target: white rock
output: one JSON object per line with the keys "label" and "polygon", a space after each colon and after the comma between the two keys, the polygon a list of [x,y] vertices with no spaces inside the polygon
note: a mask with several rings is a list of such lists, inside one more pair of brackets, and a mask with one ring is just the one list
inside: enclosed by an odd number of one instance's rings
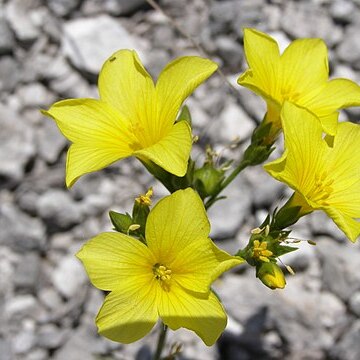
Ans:
{"label": "white rock", "polygon": [[255,124],[243,109],[233,101],[229,101],[222,112],[219,119],[215,124],[216,132],[218,136],[214,138],[219,138],[219,137],[225,141],[229,142],[233,140],[237,137],[242,140],[248,138],[251,134],[255,126]]}
{"label": "white rock", "polygon": [[69,193],[58,189],[49,189],[44,193],[40,196],[37,205],[37,211],[40,217],[47,221],[50,226],[57,228],[64,229],[69,227],[80,222],[82,218],[80,211],[79,205],[72,199]]}
{"label": "white rock", "polygon": [[22,41],[30,42],[36,40],[39,34],[39,29],[36,25],[36,21],[33,17],[33,10],[36,5],[34,1],[12,0],[7,3],[6,9],[6,16],[17,37]]}
{"label": "white rock", "polygon": [[0,153],[0,174],[10,181],[13,182],[17,182],[21,180],[24,173],[25,167],[31,158],[35,154],[34,139],[34,134],[31,128],[25,123],[20,115],[9,108],[0,105],[1,130],[0,135],[1,150]]}
{"label": "white rock", "polygon": [[248,187],[241,178],[237,178],[220,194],[228,197],[217,202],[210,208],[209,213],[208,213],[211,225],[211,236],[217,239],[224,239],[233,237],[239,229],[248,213],[251,203],[251,195]]}
{"label": "white rock", "polygon": [[26,107],[36,107],[36,108],[49,106],[53,102],[55,101],[55,97],[52,93],[47,90],[45,86],[40,83],[31,83],[33,84],[28,84],[21,87],[18,91],[18,95],[23,106]]}
{"label": "white rock", "polygon": [[79,288],[80,287],[85,284],[87,278],[84,270],[79,260],[73,255],[69,255],[63,259],[53,273],[52,279],[55,287],[62,295],[68,298],[75,296]]}
{"label": "white rock", "polygon": [[39,155],[48,163],[54,163],[59,158],[61,151],[65,148],[67,141],[65,137],[61,133],[58,128],[54,120],[45,117],[43,123],[42,121],[42,126],[37,129],[36,135],[38,151]]}
{"label": "white rock", "polygon": [[4,313],[5,312],[7,318],[11,318],[14,316],[21,318],[29,316],[33,314],[37,307],[37,303],[35,297],[31,295],[19,295],[15,297],[14,297],[7,302],[6,301]]}
{"label": "white rock", "polygon": [[106,15],[101,15],[96,17],[86,19],[82,18],[68,21],[64,26],[63,47],[64,52],[73,64],[80,70],[93,74],[98,74],[104,61],[116,51],[120,49],[135,49],[144,63],[145,58],[142,52],[143,47],[140,41],[132,35],[116,20]]}

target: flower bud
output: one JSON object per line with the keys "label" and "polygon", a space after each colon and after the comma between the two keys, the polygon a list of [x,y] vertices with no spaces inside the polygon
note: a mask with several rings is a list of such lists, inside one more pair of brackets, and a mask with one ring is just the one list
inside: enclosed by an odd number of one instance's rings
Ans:
{"label": "flower bud", "polygon": [[271,289],[281,288],[279,289],[281,289],[285,287],[286,283],[285,277],[282,271],[279,266],[275,263],[271,262],[263,262],[257,267],[257,271],[256,276],[261,280],[263,284]]}
{"label": "flower bud", "polygon": [[195,187],[199,194],[203,199],[208,196],[215,194],[220,184],[224,177],[224,171],[219,169],[214,168],[213,164],[207,162],[202,168],[195,170],[194,175],[194,181]]}
{"label": "flower bud", "polygon": [[134,204],[132,213],[133,223],[139,225],[140,232],[143,236],[145,233],[145,229],[147,218],[148,215],[150,211],[151,199],[153,192],[152,188],[149,188],[145,195],[143,194],[136,198]]}

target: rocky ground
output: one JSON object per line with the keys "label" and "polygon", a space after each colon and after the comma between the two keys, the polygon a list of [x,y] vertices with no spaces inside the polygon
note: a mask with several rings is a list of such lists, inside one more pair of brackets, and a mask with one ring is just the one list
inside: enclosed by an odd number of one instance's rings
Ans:
{"label": "rocky ground", "polygon": [[[78,97],[97,97],[96,78],[103,60],[119,48],[135,48],[154,77],[168,61],[182,54],[199,54],[192,42],[181,35],[160,12],[155,11],[142,0],[0,0],[0,329],[0,359],[46,360],[148,359],[156,337],[156,331],[140,342],[127,346],[111,342],[97,335],[94,320],[104,295],[90,285],[82,267],[73,255],[85,241],[101,231],[111,229],[107,214],[109,209],[130,211],[133,198],[153,184],[158,198],[167,192],[147,175],[136,160],[123,161],[103,171],[83,177],[69,192],[64,185],[65,154],[68,144],[51,120],[43,117],[38,110],[60,99]],[[303,245],[299,251],[282,259],[296,270],[296,276],[287,276],[288,285],[284,291],[271,291],[256,280],[252,269],[241,269],[223,277],[215,286],[229,314],[228,328],[216,346],[208,348],[189,331],[170,333],[170,343],[183,342],[182,359],[210,360],[295,359],[316,359],[358,360],[360,356],[360,252],[358,244],[350,244],[324,214],[312,214],[295,226],[294,237],[316,240],[317,246]],[[332,75],[360,81],[360,0],[335,0],[289,1],[283,0],[163,0],[159,3],[221,67],[227,79],[236,90],[216,74],[188,100],[194,123],[194,133],[201,136],[193,157],[201,160],[201,146],[209,142],[226,157],[239,158],[240,150],[230,151],[226,146],[236,135],[245,144],[252,130],[265,113],[262,101],[235,84],[235,79],[245,67],[242,44],[243,26],[255,27],[275,36],[283,49],[292,39],[300,37],[322,37],[329,46]],[[250,229],[258,226],[269,209],[274,207],[289,191],[269,177],[259,167],[247,170],[226,190],[230,198],[216,204],[211,211],[213,237],[221,247],[233,252],[248,239]],[[342,114],[343,119],[360,120],[360,109],[351,109]]]}

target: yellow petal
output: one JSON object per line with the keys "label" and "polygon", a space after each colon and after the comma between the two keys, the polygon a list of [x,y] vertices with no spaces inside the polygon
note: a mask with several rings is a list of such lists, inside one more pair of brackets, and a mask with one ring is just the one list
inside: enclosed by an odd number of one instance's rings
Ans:
{"label": "yellow petal", "polygon": [[105,301],[97,316],[96,321],[99,333],[109,339],[118,342],[127,344],[138,340],[145,336],[154,326],[158,318],[157,297],[156,286],[152,288],[148,286],[144,286],[141,282],[138,283],[134,282],[132,286],[128,286],[121,291],[116,291],[112,292],[106,296]]}
{"label": "yellow petal", "polygon": [[284,132],[286,153],[281,158],[269,163],[264,166],[265,170],[272,176],[281,181],[285,182],[294,189],[298,191],[305,196],[313,187],[315,179],[315,173],[321,173],[325,165],[322,161],[326,146],[322,138],[322,128],[318,119],[305,109],[303,109],[289,102],[285,102],[281,114],[282,124]]}
{"label": "yellow petal", "polygon": [[192,142],[192,137],[190,128],[187,122],[181,121],[174,125],[167,136],[166,136],[158,142],[151,146],[134,152],[134,155],[141,159],[144,158],[152,161],[167,171],[177,176],[184,176],[187,170],[188,163]]}
{"label": "yellow petal", "polygon": [[328,201],[330,205],[343,213],[355,218],[360,218],[360,163],[359,159],[360,137],[360,125],[347,122],[339,123],[338,132],[334,139],[333,146],[327,149],[325,161],[327,162],[329,175],[334,181],[332,185],[333,191]]}
{"label": "yellow petal", "polygon": [[60,130],[68,139],[77,144],[72,146],[68,153],[66,182],[68,187],[72,186],[79,177],[87,173],[101,169],[113,162],[131,155],[133,151],[131,147],[135,140],[133,135],[128,129],[128,124],[114,108],[101,101],[90,99],[71,99],[55,103],[49,110],[44,113],[54,118]]}
{"label": "yellow petal", "polygon": [[354,106],[360,106],[360,86],[350,80],[346,79],[335,79],[326,83],[321,89],[317,96],[314,97],[303,103],[302,105],[311,109],[316,115],[320,117],[325,116],[338,110],[344,108]]}
{"label": "yellow petal", "polygon": [[200,241],[208,237],[210,230],[210,225],[202,202],[198,194],[193,189],[189,188],[184,190],[179,190],[159,201],[150,213],[147,219],[146,230],[146,238],[149,249],[153,252],[158,262],[167,264],[171,263],[186,246],[193,242]]}
{"label": "yellow petal", "polygon": [[108,291],[126,291],[126,286],[132,286],[130,282],[139,283],[150,282],[153,278],[152,267],[155,262],[149,249],[141,242],[129,236],[119,233],[106,232],[108,233],[102,233],[88,241],[76,255],[83,263],[90,279],[94,286],[100,289]]}
{"label": "yellow petal", "polygon": [[213,281],[224,272],[237,265],[243,262],[240,258],[231,256],[214,245],[210,239],[206,238],[191,243],[178,253],[176,259],[168,265],[171,268],[174,280],[184,288],[197,292],[208,292]]}
{"label": "yellow petal", "polygon": [[355,106],[360,106],[360,87],[355,83],[346,79],[334,79],[324,84],[315,91],[304,96],[298,103],[302,106],[310,109],[312,113],[319,117],[325,132],[331,135],[335,135],[337,130],[338,118],[338,114],[337,110],[348,107]]}
{"label": "yellow petal", "polygon": [[224,330],[227,322],[226,314],[221,304],[215,295],[211,291],[207,294],[200,295],[186,290],[178,286],[172,286],[171,291],[167,292],[162,292],[160,297],[159,314],[164,323],[174,330],[183,327],[193,331],[203,340],[206,345],[210,346],[214,344]]}
{"label": "yellow petal", "polygon": [[355,242],[358,237],[360,236],[360,222],[345,214],[339,211],[333,207],[329,207],[323,210],[329,215],[327,216],[331,217],[336,224],[345,234],[352,242]]}
{"label": "yellow petal", "polygon": [[159,76],[156,86],[156,94],[159,107],[158,120],[159,122],[170,129],[174,122],[183,101],[203,82],[215,72],[218,66],[211,60],[195,56],[184,56],[186,57],[181,57],[169,63],[162,71]]}
{"label": "yellow petal", "polygon": [[98,86],[101,99],[115,108],[130,121],[142,147],[149,146],[163,136],[162,131],[154,126],[157,115],[155,92],[154,84],[152,79],[141,63],[135,51],[129,50],[119,50],[110,57],[104,64],[99,75]]}
{"label": "yellow petal", "polygon": [[254,29],[244,29],[244,48],[247,62],[250,69],[239,77],[238,82],[241,85],[247,87],[264,98],[267,99],[271,99],[277,102],[281,102],[280,83],[279,79],[280,63],[280,55],[278,45],[276,41],[268,35]]}
{"label": "yellow petal", "polygon": [[282,80],[281,90],[284,100],[293,101],[299,103],[302,96],[306,96],[314,90],[318,89],[325,84],[328,78],[329,72],[327,52],[327,48],[324,42],[320,39],[300,39],[294,41],[289,45],[281,56],[281,82]]}
{"label": "yellow petal", "polygon": [[127,156],[119,156],[119,154],[111,149],[100,148],[96,148],[89,146],[84,145],[72,144],[69,149],[67,154],[66,171],[66,184],[69,189],[81,176],[91,172],[97,171],[102,169],[121,159],[125,158]]}
{"label": "yellow petal", "polygon": [[336,135],[337,132],[338,122],[339,113],[337,111],[323,116],[320,116],[318,117],[320,121],[324,132],[332,136]]}

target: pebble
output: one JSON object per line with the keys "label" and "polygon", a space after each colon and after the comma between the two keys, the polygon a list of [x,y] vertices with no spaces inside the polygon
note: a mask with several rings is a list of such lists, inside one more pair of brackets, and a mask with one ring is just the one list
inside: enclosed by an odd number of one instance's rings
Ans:
{"label": "pebble", "polygon": [[358,40],[358,36],[360,29],[360,24],[355,24],[348,27],[345,32],[343,41],[339,45],[336,50],[336,54],[339,59],[340,60],[349,64],[357,70],[360,70],[360,45]]}
{"label": "pebble", "polygon": [[46,87],[40,83],[31,83],[33,84],[28,84],[21,87],[18,91],[18,96],[24,108],[27,107],[43,108],[47,107],[53,103],[56,99],[55,95],[48,91]]}
{"label": "pebble", "polygon": [[1,360],[13,360],[14,358],[14,356],[11,345],[8,341],[2,338],[0,338],[0,348]]}
{"label": "pebble", "polygon": [[349,303],[349,307],[352,312],[358,317],[360,318],[360,291],[356,291],[350,298]]}
{"label": "pebble", "polygon": [[43,223],[37,218],[32,217],[23,212],[12,204],[0,204],[0,227],[2,230],[0,233],[0,244],[4,244],[21,253],[25,253],[31,250],[39,251],[44,248],[46,240],[45,229]]}
{"label": "pebble", "polygon": [[27,353],[24,359],[25,360],[48,360],[49,354],[48,356],[48,351],[47,351],[44,349],[37,348],[33,348]]}
{"label": "pebble", "polygon": [[147,4],[146,0],[134,0],[130,1],[126,0],[105,0],[103,5],[105,10],[109,13],[115,16],[119,16],[128,15],[139,9],[143,7]]}
{"label": "pebble", "polygon": [[34,16],[34,9],[41,4],[36,0],[27,1],[19,0],[12,0],[7,3],[5,10],[6,17],[15,33],[17,38],[21,41],[29,43],[33,42],[39,37],[40,31],[36,24]]}
{"label": "pebble", "polygon": [[61,346],[66,340],[66,335],[68,331],[60,329],[60,328],[53,324],[45,324],[38,330],[37,339],[37,344],[40,348],[51,349],[55,349],[61,347]]}
{"label": "pebble", "polygon": [[58,16],[66,16],[68,15],[81,4],[81,0],[48,0],[47,5],[51,11],[52,11]]}
{"label": "pebble", "polygon": [[246,88],[236,84],[237,75],[233,82],[231,83],[235,84],[235,87],[239,95],[239,99],[241,103],[242,108],[258,123],[263,119],[266,113],[266,104],[264,100]]}
{"label": "pebble", "polygon": [[49,228],[53,231],[61,229],[67,229],[74,225],[79,223],[82,219],[82,215],[79,210],[79,205],[75,202],[73,200],[68,192],[63,191],[59,189],[49,189],[39,197],[37,205],[37,212],[40,217],[45,220]]}
{"label": "pebble", "polygon": [[37,253],[33,252],[31,253],[24,254],[16,269],[14,279],[14,285],[18,288],[26,291],[29,293],[36,293],[37,290],[41,283],[39,277],[41,269],[40,257]]}
{"label": "pebble", "polygon": [[359,14],[359,11],[354,3],[355,2],[344,0],[336,0],[332,2],[329,10],[330,14],[335,21],[340,23],[343,24],[347,24],[353,22]]}
{"label": "pebble", "polygon": [[334,360],[358,360],[360,357],[360,345],[359,341],[360,331],[360,320],[357,320],[343,335],[340,340],[338,344],[337,344],[331,349],[330,354]]}
{"label": "pebble", "polygon": [[62,302],[61,298],[56,290],[52,287],[42,287],[38,292],[38,297],[41,303],[46,306],[49,310],[53,311],[61,307],[62,306]]}
{"label": "pebble", "polygon": [[246,219],[246,217],[249,211],[251,203],[251,196],[248,185],[238,176],[221,194],[223,196],[227,196],[227,199],[222,199],[217,202],[209,209],[208,214],[211,226],[211,237],[218,240],[221,239],[234,238],[237,231]]}
{"label": "pebble", "polygon": [[[281,25],[283,30],[292,38],[311,38],[318,37],[323,39],[330,48],[341,42],[342,36],[342,32],[341,28],[333,23],[331,18],[329,18],[324,10],[314,3],[294,2],[288,2],[285,7],[284,13],[282,17]],[[317,23],[316,27],[312,24]]]}
{"label": "pebble", "polygon": [[220,114],[219,118],[216,123],[213,124],[210,135],[218,140],[216,141],[221,141],[226,144],[232,142],[236,138],[242,141],[249,138],[253,131],[255,127],[254,121],[247,114],[239,105],[232,101],[228,101]]}
{"label": "pebble", "polygon": [[357,269],[360,264],[359,250],[353,250],[353,244],[346,243],[342,245],[340,245],[329,238],[323,237],[318,239],[316,249],[318,251],[322,265],[322,281],[325,288],[332,292],[344,301],[349,301],[349,299],[354,292],[360,290],[360,275],[353,269]]}
{"label": "pebble", "polygon": [[55,287],[61,295],[69,299],[75,296],[79,290],[79,287],[83,286],[86,283],[87,279],[85,272],[79,260],[73,255],[69,255],[66,257],[64,257],[55,269],[52,275],[52,280]]}
{"label": "pebble", "polygon": [[252,193],[251,200],[256,208],[268,208],[269,206],[278,204],[280,199],[281,199],[284,188],[284,185],[280,182],[274,179],[269,175],[260,167],[250,167],[245,170],[244,171],[243,175],[251,188],[252,188],[251,195]]}
{"label": "pebble", "polygon": [[5,18],[0,15],[0,55],[2,55],[7,54],[12,52],[15,45],[15,39],[13,33],[10,28]]}
{"label": "pebble", "polygon": [[66,139],[61,133],[55,122],[51,119],[43,117],[42,126],[38,128],[36,133],[37,145],[37,151],[40,157],[44,159],[48,163],[52,164],[56,162],[59,158],[62,152],[66,147],[67,143],[68,143]]}
{"label": "pebble", "polygon": [[29,328],[31,329],[25,329],[14,336],[12,343],[12,347],[15,353],[18,354],[24,354],[30,351],[35,344],[36,342],[36,338],[34,333],[34,329]]}
{"label": "pebble", "polygon": [[29,294],[20,295],[14,296],[11,300],[6,302],[4,310],[5,312],[6,318],[11,320],[13,318],[20,319],[33,317],[38,307],[38,304],[35,297]]}
{"label": "pebble", "polygon": [[64,35],[63,40],[64,52],[67,56],[73,65],[83,72],[97,75],[99,72],[103,63],[111,54],[120,49],[135,49],[138,53],[142,61],[146,63],[141,43],[136,37],[128,32],[119,22],[107,15],[101,15],[96,17],[70,20],[64,24]]}
{"label": "pebble", "polygon": [[93,337],[89,337],[89,334],[83,329],[79,329],[74,331],[71,337],[69,337],[67,342],[59,350],[54,353],[53,358],[55,360],[64,360],[64,359],[68,360],[91,359],[94,357],[92,351],[91,346],[94,342],[95,339]]}
{"label": "pebble", "polygon": [[312,231],[315,235],[326,235],[330,236],[334,238],[340,242],[348,241],[344,234],[330,218],[322,211],[317,211],[313,213],[308,217],[310,227]]}
{"label": "pebble", "polygon": [[35,154],[34,139],[34,133],[32,128],[27,124],[24,121],[19,114],[11,109],[0,104],[1,131],[0,135],[0,139],[2,150],[0,153],[0,175],[5,183],[7,182],[9,186],[13,186],[21,181],[24,175],[26,167]]}
{"label": "pebble", "polygon": [[0,90],[8,92],[12,92],[16,87],[20,80],[20,71],[21,67],[17,60],[9,56],[0,56]]}
{"label": "pebble", "polygon": [[244,58],[242,46],[232,38],[227,36],[218,36],[215,41],[216,50],[218,55],[221,59],[226,67],[229,71],[236,72],[240,69]]}

